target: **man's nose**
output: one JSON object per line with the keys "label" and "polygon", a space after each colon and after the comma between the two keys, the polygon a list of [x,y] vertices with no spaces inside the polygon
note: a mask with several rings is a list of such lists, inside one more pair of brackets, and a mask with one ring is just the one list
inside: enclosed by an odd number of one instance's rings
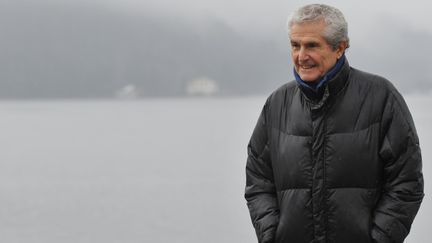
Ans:
{"label": "man's nose", "polygon": [[307,50],[303,47],[301,47],[298,54],[299,56],[299,60],[302,61],[306,60],[308,59],[308,55]]}

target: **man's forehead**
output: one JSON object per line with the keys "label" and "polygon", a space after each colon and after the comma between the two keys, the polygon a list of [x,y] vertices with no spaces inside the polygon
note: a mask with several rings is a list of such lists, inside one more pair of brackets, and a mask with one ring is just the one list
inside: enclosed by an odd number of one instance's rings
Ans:
{"label": "man's forehead", "polygon": [[324,40],[324,37],[323,37],[326,25],[323,21],[318,21],[320,22],[305,23],[299,24],[295,24],[291,26],[290,33],[289,37],[291,41],[312,42],[319,42]]}
{"label": "man's forehead", "polygon": [[319,34],[315,35],[293,35],[291,34],[289,38],[290,40],[290,42],[301,43],[316,43],[325,42],[325,41],[324,37]]}
{"label": "man's forehead", "polygon": [[324,38],[320,36],[314,37],[310,36],[290,36],[290,41],[293,42],[309,43],[314,42],[321,42],[325,39]]}

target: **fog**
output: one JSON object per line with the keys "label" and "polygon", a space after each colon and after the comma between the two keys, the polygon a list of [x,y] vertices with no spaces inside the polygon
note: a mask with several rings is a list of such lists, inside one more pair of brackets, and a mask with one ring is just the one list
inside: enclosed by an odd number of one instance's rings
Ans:
{"label": "fog", "polygon": [[[0,0],[0,127],[2,131],[0,138],[0,241],[9,243],[28,242],[42,243],[61,242],[127,242],[255,242],[256,238],[243,196],[245,180],[246,145],[265,99],[277,87],[293,79],[286,28],[287,17],[292,10],[311,1],[208,0]],[[423,243],[428,241],[432,204],[430,197],[431,154],[429,148],[432,143],[431,117],[432,93],[432,26],[431,3],[427,1],[380,1],[366,0],[358,2],[335,0],[322,2],[339,7],[348,19],[351,45],[346,54],[351,66],[389,78],[406,97],[416,123],[423,152],[426,196],[406,243]],[[210,88],[194,90],[194,81],[210,82]]]}
{"label": "fog", "polygon": [[[0,12],[0,98],[8,99],[61,98],[113,98],[126,87],[132,89],[136,97],[162,97],[187,95],[187,85],[197,79],[210,79],[217,85],[217,95],[235,95],[268,94],[277,87],[292,79],[292,69],[286,31],[286,22],[289,12],[301,5],[302,1],[275,1],[267,4],[261,1],[233,1],[229,3],[222,1],[87,1],[8,1],[2,0]],[[428,46],[432,39],[429,15],[425,13],[429,3],[417,2],[403,3],[386,1],[372,4],[367,1],[358,6],[342,2],[330,2],[345,12],[350,28],[351,47],[347,52],[348,61],[354,67],[389,78],[403,93],[424,92],[432,87],[430,68],[432,64],[432,50]]]}

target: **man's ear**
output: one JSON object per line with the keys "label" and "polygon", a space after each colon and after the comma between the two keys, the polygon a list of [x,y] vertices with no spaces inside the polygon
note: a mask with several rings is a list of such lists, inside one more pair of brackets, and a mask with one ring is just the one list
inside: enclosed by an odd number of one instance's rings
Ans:
{"label": "man's ear", "polygon": [[336,51],[338,55],[337,54],[338,58],[338,59],[343,55],[345,51],[348,47],[348,43],[345,41],[341,41],[338,46]]}

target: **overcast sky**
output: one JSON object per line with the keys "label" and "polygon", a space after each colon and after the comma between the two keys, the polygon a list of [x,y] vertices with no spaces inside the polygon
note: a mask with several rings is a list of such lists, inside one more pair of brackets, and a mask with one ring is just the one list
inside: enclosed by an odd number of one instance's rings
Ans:
{"label": "overcast sky", "polygon": [[[68,71],[79,80],[95,80],[102,75],[101,81],[126,79],[132,83],[131,77],[151,83],[155,87],[161,83],[155,80],[163,80],[180,85],[194,76],[208,76],[231,85],[228,80],[247,81],[250,87],[251,77],[257,80],[286,80],[292,78],[287,74],[290,64],[286,22],[290,14],[301,6],[316,2],[307,0],[275,0],[271,1],[257,0],[0,0],[0,8],[3,12],[0,28],[4,28],[2,56],[3,66],[3,85],[25,83],[40,83],[53,73],[61,74]],[[432,50],[429,46],[432,39],[432,4],[425,0],[398,1],[392,0],[372,0],[354,1],[328,0],[320,2],[337,7],[344,13],[349,25],[350,48],[347,54],[350,64],[354,67],[384,76],[399,83],[401,87],[420,90],[432,87],[432,75],[424,70],[432,69]],[[240,68],[257,71],[246,79]],[[168,67],[172,76],[167,78],[166,73],[157,71]],[[111,76],[106,73],[104,68],[116,71]],[[234,66],[240,75],[229,74]],[[199,61],[202,55],[205,51],[207,60]],[[114,90],[119,84],[112,81]],[[265,70],[274,76],[264,75]],[[68,64],[75,56],[79,59],[71,61],[72,65]],[[154,57],[147,54],[154,50]],[[51,83],[58,83],[55,77]],[[76,60],[85,60],[87,64]],[[233,61],[228,66],[227,60]],[[125,76],[117,77],[122,72]],[[159,40],[151,42],[154,37]]]}
{"label": "overcast sky", "polygon": [[[397,58],[401,66],[414,62],[422,62],[422,66],[432,68],[431,49],[425,49],[424,42],[432,38],[432,2],[425,0],[412,0],[408,1],[394,0],[369,0],[357,1],[335,0],[325,0],[319,2],[337,7],[343,12],[348,22],[351,45],[348,55],[353,64],[360,68],[366,68],[371,72],[376,71],[389,76],[380,69],[375,70],[357,59],[365,58],[372,53],[377,56],[384,55],[383,60]],[[230,27],[243,34],[258,39],[265,39],[275,41],[283,46],[288,45],[286,33],[286,23],[289,15],[296,9],[304,5],[318,2],[308,0],[273,0],[269,1],[259,0],[121,0],[98,0],[102,4],[126,11],[156,15],[169,18],[180,18],[199,23],[201,19],[214,18],[221,20]],[[415,49],[417,43],[421,48]],[[411,58],[415,54],[417,58]],[[363,54],[367,50],[367,54]]]}
{"label": "overcast sky", "polygon": [[[221,19],[225,20],[227,24],[239,30],[256,31],[262,32],[266,30],[274,31],[276,29],[284,27],[288,15],[295,9],[308,3],[315,3],[318,1],[298,0],[274,0],[270,1],[256,0],[121,0],[98,0],[102,4],[106,4],[111,6],[124,8],[129,11],[136,11],[151,12],[163,15],[174,16],[179,16],[187,18],[197,18],[214,16]],[[430,13],[432,9],[432,2],[425,0],[397,1],[393,0],[372,0],[354,1],[332,0],[319,1],[319,2],[335,6],[341,10],[345,15],[354,32],[354,27],[365,27],[364,24],[370,16],[385,16],[397,18],[411,27],[417,30],[426,30],[432,32],[432,16]]]}

